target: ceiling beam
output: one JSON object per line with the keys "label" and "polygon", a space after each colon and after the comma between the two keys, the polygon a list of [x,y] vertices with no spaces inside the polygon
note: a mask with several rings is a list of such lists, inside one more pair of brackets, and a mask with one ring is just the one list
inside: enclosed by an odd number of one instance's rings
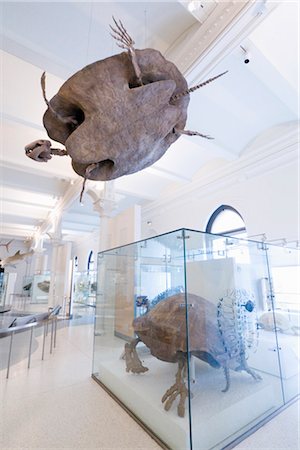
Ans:
{"label": "ceiling beam", "polygon": [[16,124],[31,128],[36,129],[40,131],[45,133],[45,128],[41,125],[34,122],[23,119],[13,115],[8,114],[4,112],[2,114],[2,121],[4,122]]}
{"label": "ceiling beam", "polygon": [[191,177],[186,177],[182,175],[168,170],[163,168],[159,167],[159,165],[154,165],[143,170],[146,170],[144,171],[152,175],[158,176],[158,177],[172,181],[185,183],[191,181]]}
{"label": "ceiling beam", "polygon": [[136,199],[153,201],[156,197],[155,195],[141,190],[142,189],[136,189],[127,185],[126,187],[123,186],[118,184],[118,180],[115,180],[115,191],[117,194],[121,194],[126,196],[130,196]]}
{"label": "ceiling beam", "polygon": [[[20,196],[20,194],[17,189],[16,192],[16,198],[12,198],[6,195],[5,195],[4,188],[1,193],[2,194],[3,193],[4,195],[1,195],[0,200],[1,201],[16,207],[17,208],[19,204],[22,207],[29,207],[38,208],[44,211],[48,211],[52,210],[54,205],[49,203],[47,198],[45,198],[45,203],[41,203],[41,199],[40,201],[31,200],[30,202],[30,198],[26,199],[26,200],[19,196],[18,198],[18,193]],[[27,195],[30,197],[31,193],[27,192],[26,194],[23,193],[22,195]]]}

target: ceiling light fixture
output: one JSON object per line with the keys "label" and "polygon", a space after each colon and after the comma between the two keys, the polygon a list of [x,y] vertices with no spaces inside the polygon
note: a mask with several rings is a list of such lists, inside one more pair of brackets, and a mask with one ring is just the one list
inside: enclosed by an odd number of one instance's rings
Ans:
{"label": "ceiling light fixture", "polygon": [[193,0],[188,3],[188,10],[191,12],[193,12],[200,9],[200,8],[204,8],[204,6],[201,1]]}
{"label": "ceiling light fixture", "polygon": [[183,5],[200,23],[204,23],[210,15],[218,5],[219,2],[216,0],[192,0],[188,2],[187,2],[183,0],[179,0]]}

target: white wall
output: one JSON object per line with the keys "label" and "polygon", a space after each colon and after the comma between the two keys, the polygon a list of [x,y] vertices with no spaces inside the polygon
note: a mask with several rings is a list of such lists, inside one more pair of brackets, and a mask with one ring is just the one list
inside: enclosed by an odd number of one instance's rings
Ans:
{"label": "white wall", "polygon": [[91,251],[93,251],[95,264],[95,269],[97,262],[97,256],[99,245],[99,230],[97,230],[92,233],[83,237],[79,238],[73,243],[72,248],[72,258],[75,258],[76,255],[78,259],[78,271],[81,272],[87,271],[87,267],[89,255]]}
{"label": "white wall", "polygon": [[[270,142],[262,147],[258,145],[248,153],[247,152],[236,161],[224,164],[222,168],[207,176],[204,169],[200,175],[188,186],[176,187],[151,204],[146,206],[142,210],[142,238],[184,227],[205,231],[207,223],[212,213],[223,204],[230,205],[239,211],[245,221],[248,236],[266,233],[268,239],[285,238],[289,241],[298,239],[299,235],[299,165],[298,146],[295,140],[295,133],[291,132],[283,139]],[[151,226],[146,225],[150,220]]]}
{"label": "white wall", "polygon": [[[109,218],[107,244],[108,242],[108,248],[112,248],[128,244],[141,239],[140,231],[141,229],[141,209],[139,205],[134,205],[111,219]],[[76,255],[78,259],[78,270],[79,272],[87,270],[87,265],[89,254],[91,250],[94,252],[95,269],[97,265],[97,256],[100,246],[100,229],[88,236],[85,236],[76,240],[73,244],[72,249],[72,257],[73,259]],[[100,227],[101,229],[101,221],[100,223]]]}
{"label": "white wall", "polygon": [[127,209],[112,219],[111,219],[109,228],[110,236],[109,243],[110,241],[110,248],[112,248],[132,243],[141,239],[141,209],[139,205],[135,205]]}

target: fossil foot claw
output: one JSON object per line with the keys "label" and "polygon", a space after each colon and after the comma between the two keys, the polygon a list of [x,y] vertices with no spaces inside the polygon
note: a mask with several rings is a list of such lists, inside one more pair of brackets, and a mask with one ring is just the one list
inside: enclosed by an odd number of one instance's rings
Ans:
{"label": "fossil foot claw", "polygon": [[126,370],[127,372],[138,373],[143,373],[149,370],[148,369],[148,368],[142,365],[142,363],[139,358],[135,349],[130,346],[131,345],[127,343],[126,345],[125,343],[125,352]]}
{"label": "fossil foot claw", "polygon": [[180,398],[179,404],[177,408],[178,416],[180,417],[184,417],[185,413],[185,401],[187,397],[188,393],[188,391],[184,383],[182,382],[180,383],[176,383],[169,388],[166,392],[161,399],[162,403],[165,403],[164,407],[167,412],[171,407],[174,401],[179,394]]}

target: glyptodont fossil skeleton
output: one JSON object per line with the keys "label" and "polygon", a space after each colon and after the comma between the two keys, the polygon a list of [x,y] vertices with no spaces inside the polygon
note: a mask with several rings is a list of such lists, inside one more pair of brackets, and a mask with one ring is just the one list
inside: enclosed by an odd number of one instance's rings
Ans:
{"label": "glyptodont fossil skeleton", "polygon": [[85,179],[106,181],[139,171],[151,165],[163,156],[172,143],[176,141],[181,134],[195,135],[210,139],[211,137],[197,132],[185,130],[190,93],[226,73],[219,74],[192,88],[188,88],[186,80],[174,64],[163,57],[159,51],[152,49],[135,50],[133,41],[122,24],[114,19],[114,25],[111,29],[118,46],[127,51],[87,65],[68,79],[50,101],[47,100],[45,86],[45,72],[41,79],[43,96],[48,107],[42,119],[49,137],[65,145],[65,150],[52,148],[49,140],[37,140],[25,147],[26,155],[39,162],[46,162],[54,155],[70,155],[74,171]]}

